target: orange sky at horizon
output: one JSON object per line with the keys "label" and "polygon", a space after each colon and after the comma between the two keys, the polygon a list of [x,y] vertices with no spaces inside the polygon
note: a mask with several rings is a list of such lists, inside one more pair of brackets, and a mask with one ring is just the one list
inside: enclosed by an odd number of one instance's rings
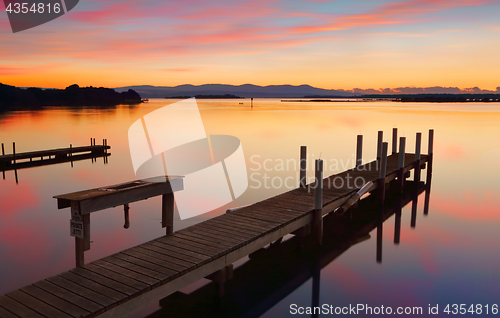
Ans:
{"label": "orange sky at horizon", "polygon": [[0,9],[0,83],[21,87],[65,88],[69,85],[115,87],[138,85],[168,86],[212,84],[298,85],[307,84],[318,88],[351,90],[355,88],[374,89],[405,87],[457,87],[463,89],[475,87],[495,91],[500,85],[499,71],[500,25],[497,18],[500,8],[499,1],[483,0],[432,0],[320,1],[286,1],[246,0],[236,3],[220,0],[205,3],[201,0],[187,0],[182,3],[145,1],[134,3],[112,0],[102,1],[88,0],[62,17],[38,27],[17,33],[11,32],[6,12]]}

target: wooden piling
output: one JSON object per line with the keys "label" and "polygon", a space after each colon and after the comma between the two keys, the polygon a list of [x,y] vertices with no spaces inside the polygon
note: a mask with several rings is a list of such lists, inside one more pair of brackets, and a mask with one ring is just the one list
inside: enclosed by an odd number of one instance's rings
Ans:
{"label": "wooden piling", "polygon": [[387,141],[382,143],[381,152],[381,165],[379,173],[379,199],[381,204],[383,204],[385,200],[385,184],[387,172],[387,157],[388,145]]}
{"label": "wooden piling", "polygon": [[[5,155],[4,144],[3,142],[1,146],[2,148],[2,155]],[[3,179],[5,180],[5,172],[2,168]]]}
{"label": "wooden piling", "polygon": [[403,192],[405,180],[404,165],[405,167],[405,153],[406,137],[400,137],[399,151],[398,162],[398,176],[399,184],[401,191],[402,192]]}
{"label": "wooden piling", "polygon": [[16,162],[16,153],[15,142],[13,142],[13,163],[15,166]]}
{"label": "wooden piling", "polygon": [[402,210],[403,206],[401,197],[400,197],[398,202],[398,206],[397,210],[395,214],[395,218],[394,237],[394,243],[395,245],[399,245],[400,241],[401,231],[401,226]]}
{"label": "wooden piling", "polygon": [[392,141],[392,154],[396,154],[397,152],[397,140],[398,130],[397,128],[393,128]]}
{"label": "wooden piling", "polygon": [[357,138],[356,158],[356,167],[361,166],[362,164],[362,153],[363,139],[363,135],[358,135]]}
{"label": "wooden piling", "polygon": [[377,160],[380,160],[381,158],[382,147],[383,139],[383,131],[378,131],[377,148]]}
{"label": "wooden piling", "polygon": [[377,227],[376,237],[377,235],[376,242],[376,260],[378,264],[382,263],[382,249],[383,227],[383,223],[381,220]]}
{"label": "wooden piling", "polygon": [[416,226],[417,213],[418,201],[418,182],[416,185],[416,193],[415,193],[412,201],[411,214],[411,228],[415,228]]}
{"label": "wooden piling", "polygon": [[421,133],[417,133],[416,135],[415,154],[415,163],[414,176],[414,180],[417,184],[420,180],[420,174],[421,170],[420,166],[421,152]]}
{"label": "wooden piling", "polygon": [[428,149],[428,158],[429,156],[428,162],[427,175],[431,174],[432,173],[433,157],[433,153],[434,135],[434,130],[432,129],[429,130]]}
{"label": "wooden piling", "polygon": [[300,182],[300,187],[304,189],[306,188],[306,178],[307,158],[307,147],[305,146],[301,146],[300,155],[300,174],[299,178]]}
{"label": "wooden piling", "polygon": [[129,212],[130,208],[128,203],[124,204],[124,226],[122,226],[126,229],[128,229],[130,226]]}
{"label": "wooden piling", "polygon": [[425,186],[426,188],[425,192],[424,207],[424,215],[428,215],[429,211],[430,196],[431,186],[432,175],[433,157],[434,130],[432,129],[429,130],[428,151],[428,160],[427,169],[426,182]]}
{"label": "wooden piling", "polygon": [[315,208],[313,212],[313,218],[312,231],[314,238],[314,245],[318,246],[322,245],[323,227],[322,219],[323,197],[323,159],[316,159],[315,164],[315,191],[314,195],[315,199]]}
{"label": "wooden piling", "polygon": [[167,194],[163,194],[162,197],[162,227],[167,229],[166,230],[166,235],[168,236],[173,234],[173,225],[174,203],[174,195],[171,193]]}

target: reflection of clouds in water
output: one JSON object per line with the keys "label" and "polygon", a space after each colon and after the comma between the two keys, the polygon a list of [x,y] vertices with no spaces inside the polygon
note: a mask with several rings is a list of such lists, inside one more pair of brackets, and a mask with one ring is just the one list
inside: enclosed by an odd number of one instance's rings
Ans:
{"label": "reflection of clouds in water", "polygon": [[500,148],[496,148],[491,150],[490,150],[483,153],[480,160],[481,164],[489,169],[493,170],[497,172],[500,170],[498,164],[497,164],[500,158]]}

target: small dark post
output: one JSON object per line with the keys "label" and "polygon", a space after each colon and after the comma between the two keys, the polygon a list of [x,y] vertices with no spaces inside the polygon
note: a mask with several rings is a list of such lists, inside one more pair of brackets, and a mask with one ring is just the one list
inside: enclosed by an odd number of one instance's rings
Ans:
{"label": "small dark post", "polygon": [[95,138],[93,138],[93,146],[97,145],[96,144]]}
{"label": "small dark post", "polygon": [[173,223],[174,205],[175,205],[173,192],[169,194],[163,194],[162,197],[162,228],[166,228],[166,235],[168,236],[173,234]]}
{"label": "small dark post", "polygon": [[15,142],[13,142],[13,159],[14,169],[16,184],[18,184],[18,176],[16,166],[16,155]]}
{"label": "small dark post", "polygon": [[377,263],[382,263],[382,247],[383,227],[383,223],[381,220],[378,224],[377,229],[377,234],[376,232],[377,237],[376,242],[376,259]]}
{"label": "small dark post", "polygon": [[398,162],[398,170],[399,168],[398,177],[399,183],[401,191],[402,193],[404,189],[405,177],[404,169],[405,163],[405,151],[406,137],[400,137],[399,153]]}
{"label": "small dark post", "polygon": [[426,181],[425,188],[424,208],[424,215],[428,215],[429,211],[430,198],[431,186],[431,180],[432,174],[428,174]]}
{"label": "small dark post", "polygon": [[[5,155],[4,144],[3,142],[2,145],[2,155]],[[5,181],[5,172],[2,168],[3,178]]]}
{"label": "small dark post", "polygon": [[358,135],[357,137],[357,141],[356,158],[356,167],[358,167],[362,165],[362,155],[363,139],[363,135]]}
{"label": "small dark post", "polygon": [[381,168],[379,174],[379,200],[381,204],[384,204],[385,198],[385,188],[387,165],[387,157],[388,145],[387,141],[382,143],[381,158]]}
{"label": "small dark post", "polygon": [[418,183],[415,184],[416,188],[415,193],[413,196],[412,204],[411,217],[411,228],[415,228],[416,226],[417,211],[418,201]]}
{"label": "small dark post", "polygon": [[377,148],[377,160],[380,160],[381,158],[382,147],[383,137],[383,131],[378,131]]}
{"label": "small dark post", "polygon": [[71,166],[73,169],[73,163],[72,156],[73,158],[72,151],[72,144],[70,144],[70,150],[69,155],[71,159]]}
{"label": "small dark post", "polygon": [[416,135],[416,139],[415,158],[414,179],[414,180],[417,184],[420,180],[420,174],[421,170],[420,166],[421,152],[421,133],[417,133]]}
{"label": "small dark post", "polygon": [[323,227],[322,219],[323,197],[323,160],[318,158],[315,162],[315,194],[314,192],[315,200],[315,208],[313,212],[313,220],[312,229],[314,240],[315,245],[320,246],[322,245]]}
{"label": "small dark post", "polygon": [[434,131],[432,128],[429,132],[428,154],[428,166],[426,180],[426,185],[424,204],[424,215],[428,215],[429,211],[430,196],[431,188],[432,173],[433,153],[433,149]]}
{"label": "small dark post", "polygon": [[125,222],[123,227],[126,229],[128,229],[130,227],[129,212],[130,208],[128,203],[126,204],[124,204],[124,216]]}
{"label": "small dark post", "polygon": [[15,166],[16,162],[16,155],[15,142],[13,142],[13,163]]}
{"label": "small dark post", "polygon": [[402,199],[400,196],[398,203],[397,212],[396,210],[395,216],[395,220],[394,239],[394,244],[399,245],[400,241],[401,229],[401,225],[402,209],[403,205],[402,204]]}
{"label": "small dark post", "polygon": [[431,174],[432,172],[433,154],[434,134],[434,130],[432,129],[429,130],[428,150],[428,164],[427,175]]}
{"label": "small dark post", "polygon": [[251,106],[253,109],[253,98],[251,98]]}
{"label": "small dark post", "polygon": [[392,141],[392,154],[396,154],[397,152],[397,140],[398,130],[397,128],[393,128]]}
{"label": "small dark post", "polygon": [[306,179],[307,159],[307,147],[305,146],[301,146],[300,155],[300,174],[299,178],[300,182],[300,187],[304,189],[306,188]]}
{"label": "small dark post", "polygon": [[91,146],[93,145],[92,138],[90,138]]}

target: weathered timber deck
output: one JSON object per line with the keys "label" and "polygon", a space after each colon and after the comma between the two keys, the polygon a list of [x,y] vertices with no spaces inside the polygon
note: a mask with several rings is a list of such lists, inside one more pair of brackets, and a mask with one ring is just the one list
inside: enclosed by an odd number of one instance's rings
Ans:
{"label": "weathered timber deck", "polygon": [[[105,317],[125,317],[133,311],[170,294],[187,285],[226,267],[236,261],[290,233],[295,231],[311,223],[314,206],[314,191],[309,192],[305,189],[296,189],[233,212],[222,215],[179,231],[170,236],[165,236],[123,251],[49,278],[7,294],[0,297],[0,317],[93,317],[101,315]],[[373,190],[379,186],[379,173],[375,161],[356,168],[324,179],[323,206],[322,214],[326,215],[332,212],[344,202],[346,198],[359,189],[352,184],[357,177],[363,178],[364,182],[374,181]],[[385,182],[395,179],[398,174],[398,154],[393,154],[387,158],[387,171]],[[413,154],[406,154],[404,173],[427,163],[429,157],[423,154],[417,163]],[[351,188],[347,187],[349,178],[351,178]],[[339,187],[342,179],[345,187]]]}

